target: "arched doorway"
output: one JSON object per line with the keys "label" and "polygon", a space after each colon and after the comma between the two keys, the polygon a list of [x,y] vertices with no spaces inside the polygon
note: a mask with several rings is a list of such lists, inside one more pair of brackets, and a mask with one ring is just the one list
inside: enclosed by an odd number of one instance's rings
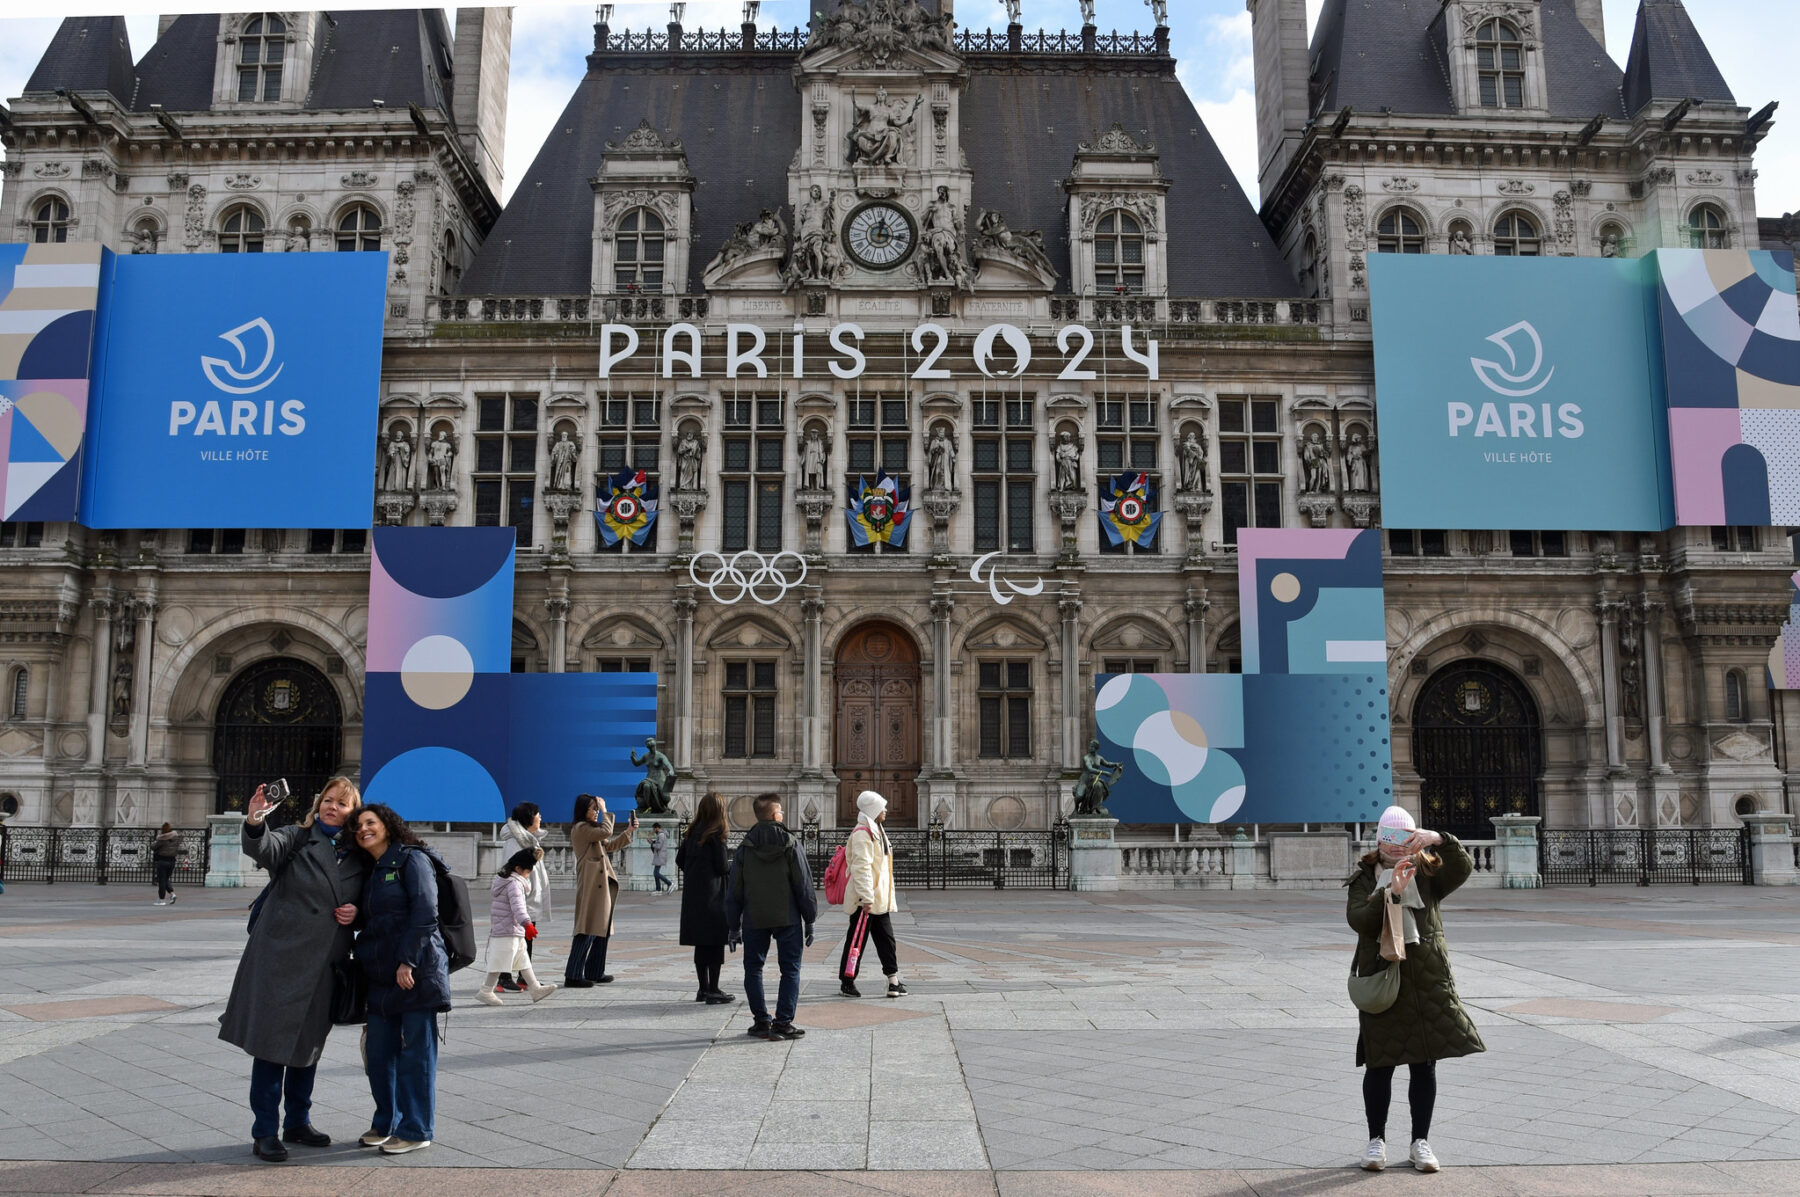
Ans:
{"label": "arched doorway", "polygon": [[1412,753],[1415,769],[1421,780],[1422,825],[1467,839],[1493,839],[1492,817],[1506,814],[1539,815],[1543,761],[1542,734],[1537,705],[1523,683],[1508,670],[1485,660],[1466,660],[1450,664],[1431,676],[1414,704]]}
{"label": "arched doorway", "polygon": [[920,665],[917,645],[905,630],[889,622],[871,622],[854,629],[839,645],[835,660],[834,767],[838,780],[837,818],[841,826],[853,824],[858,814],[855,801],[860,791],[874,789],[889,799],[889,821],[901,826],[917,826],[917,776],[921,767]]}
{"label": "arched doorway", "polygon": [[217,812],[241,811],[257,784],[285,777],[295,798],[272,820],[289,823],[304,815],[311,798],[340,765],[342,757],[342,715],[337,693],[321,672],[304,661],[276,656],[244,668],[227,686],[217,708],[212,760],[218,779]]}

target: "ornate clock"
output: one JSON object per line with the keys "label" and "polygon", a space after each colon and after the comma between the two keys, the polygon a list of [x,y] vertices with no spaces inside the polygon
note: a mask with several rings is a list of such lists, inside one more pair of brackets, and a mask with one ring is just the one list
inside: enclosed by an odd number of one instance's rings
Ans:
{"label": "ornate clock", "polygon": [[918,240],[916,226],[911,215],[897,205],[878,201],[864,204],[852,211],[845,223],[843,235],[845,245],[852,259],[864,267],[875,270],[889,270],[901,264],[913,250]]}

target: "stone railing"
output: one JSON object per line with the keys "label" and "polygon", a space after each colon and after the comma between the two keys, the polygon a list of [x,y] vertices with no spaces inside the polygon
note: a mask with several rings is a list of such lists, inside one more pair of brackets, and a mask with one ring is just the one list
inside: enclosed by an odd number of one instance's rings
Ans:
{"label": "stone railing", "polygon": [[[1271,878],[1269,841],[1208,838],[1177,843],[1118,841],[1120,868],[1118,889],[1203,888],[1239,889],[1276,887],[1279,883]],[[1478,888],[1502,888],[1504,864],[1500,840],[1464,841],[1473,859],[1475,869],[1467,885]]]}
{"label": "stone railing", "polygon": [[492,296],[432,296],[426,300],[425,319],[426,324],[533,323],[602,323],[656,324],[682,320],[705,320],[711,307],[707,296],[644,294],[613,295]]}
{"label": "stone railing", "polygon": [[1329,307],[1314,299],[1159,298],[1140,296],[1054,296],[1050,301],[1052,320],[1098,323],[1130,323],[1153,328],[1176,337],[1195,329],[1194,335],[1207,335],[1199,329],[1245,329],[1260,327],[1278,330],[1299,328],[1316,329],[1329,317]]}

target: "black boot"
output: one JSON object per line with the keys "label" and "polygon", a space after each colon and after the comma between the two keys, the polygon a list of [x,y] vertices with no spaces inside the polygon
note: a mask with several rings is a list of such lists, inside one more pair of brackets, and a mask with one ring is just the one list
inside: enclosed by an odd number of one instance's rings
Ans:
{"label": "black boot", "polygon": [[255,1139],[253,1143],[253,1153],[259,1158],[268,1162],[282,1162],[287,1160],[289,1153],[278,1137],[269,1136]]}

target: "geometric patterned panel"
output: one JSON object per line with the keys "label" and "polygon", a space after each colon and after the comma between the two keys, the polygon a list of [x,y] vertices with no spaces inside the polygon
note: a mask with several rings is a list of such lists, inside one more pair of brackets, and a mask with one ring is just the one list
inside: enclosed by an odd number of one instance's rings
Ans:
{"label": "geometric patterned panel", "polygon": [[0,520],[69,521],[76,516],[81,448],[86,427],[93,330],[109,251],[95,243],[0,245]]}

